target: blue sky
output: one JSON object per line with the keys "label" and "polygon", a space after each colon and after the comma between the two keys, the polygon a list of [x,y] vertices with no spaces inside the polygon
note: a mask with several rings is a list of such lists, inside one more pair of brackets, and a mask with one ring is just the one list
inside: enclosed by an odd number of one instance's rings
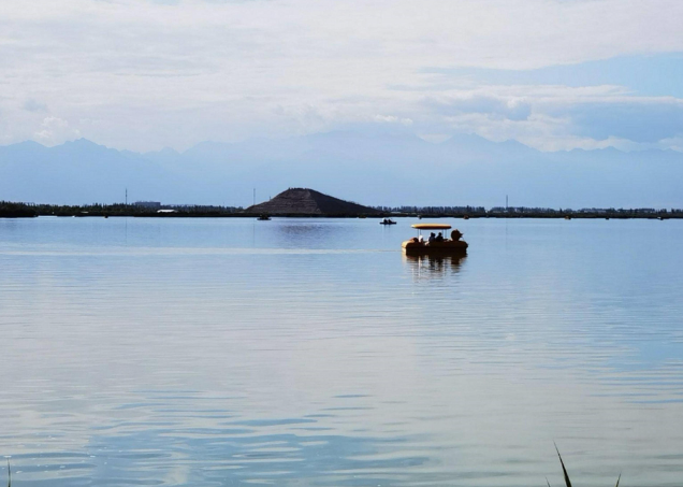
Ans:
{"label": "blue sky", "polygon": [[654,97],[665,97],[669,96],[683,99],[683,53],[676,52],[618,57],[574,64],[549,66],[543,68],[522,70],[467,67],[453,68],[425,68],[424,72],[471,79],[473,83],[492,85],[564,85],[572,87],[611,85],[624,87],[635,95]]}
{"label": "blue sky", "polygon": [[277,138],[342,129],[410,132],[435,142],[457,133],[473,133],[495,141],[512,139],[545,151],[614,147],[624,150],[659,148],[683,151],[683,37],[680,33],[683,4],[680,0],[548,0],[286,0],[70,0],[66,2],[9,0],[0,5],[0,145],[32,139],[49,146],[82,137],[120,149],[155,150],[167,146],[182,150],[204,140],[235,141],[254,137]]}

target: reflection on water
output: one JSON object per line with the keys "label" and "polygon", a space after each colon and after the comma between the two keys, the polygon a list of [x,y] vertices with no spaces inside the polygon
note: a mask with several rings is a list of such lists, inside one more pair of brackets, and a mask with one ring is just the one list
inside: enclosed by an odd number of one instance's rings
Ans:
{"label": "reflection on water", "polygon": [[404,261],[408,263],[415,275],[420,276],[432,274],[441,274],[446,272],[453,273],[459,272],[466,259],[466,254],[456,255],[409,255],[403,254]]}
{"label": "reflection on water", "polygon": [[403,257],[400,245],[415,221],[398,219],[399,225],[384,228],[373,219],[358,220],[126,219],[37,219],[29,221],[0,221],[0,419],[0,455],[12,455],[14,486],[91,486],[392,485],[524,486],[562,483],[552,442],[557,441],[573,477],[587,485],[609,485],[622,470],[624,484],[669,487],[680,484],[683,461],[683,299],[682,222],[615,221],[583,222],[468,220],[466,230],[470,246],[468,257]]}
{"label": "reflection on water", "polygon": [[306,219],[291,220],[284,218],[277,221],[272,230],[276,232],[279,236],[281,244],[290,248],[294,248],[303,246],[308,248],[325,246],[325,243],[337,238],[343,237],[343,228],[336,220]]}

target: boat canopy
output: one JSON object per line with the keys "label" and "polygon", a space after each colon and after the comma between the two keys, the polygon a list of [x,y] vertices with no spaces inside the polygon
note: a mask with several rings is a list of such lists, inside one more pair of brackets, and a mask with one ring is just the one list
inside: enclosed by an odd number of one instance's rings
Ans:
{"label": "boat canopy", "polygon": [[442,224],[426,223],[424,224],[413,224],[412,227],[419,230],[446,230],[451,228],[451,225],[447,224]]}

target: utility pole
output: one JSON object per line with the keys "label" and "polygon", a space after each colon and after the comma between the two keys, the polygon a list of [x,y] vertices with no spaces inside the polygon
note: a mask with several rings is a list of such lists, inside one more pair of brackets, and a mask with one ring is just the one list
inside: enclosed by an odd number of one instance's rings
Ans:
{"label": "utility pole", "polygon": [[256,188],[253,188],[253,205],[257,204],[256,203]]}
{"label": "utility pole", "polygon": [[506,195],[506,213],[508,210],[508,195]]}
{"label": "utility pole", "polygon": [[128,190],[126,187],[125,192],[125,204],[127,207],[128,203]]}

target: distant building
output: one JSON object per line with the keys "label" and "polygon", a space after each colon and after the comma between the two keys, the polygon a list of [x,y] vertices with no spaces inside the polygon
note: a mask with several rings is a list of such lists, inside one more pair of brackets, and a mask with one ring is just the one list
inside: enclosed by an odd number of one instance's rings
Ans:
{"label": "distant building", "polygon": [[140,201],[133,203],[133,206],[141,208],[152,209],[160,209],[162,205],[161,206],[161,202],[149,201]]}

